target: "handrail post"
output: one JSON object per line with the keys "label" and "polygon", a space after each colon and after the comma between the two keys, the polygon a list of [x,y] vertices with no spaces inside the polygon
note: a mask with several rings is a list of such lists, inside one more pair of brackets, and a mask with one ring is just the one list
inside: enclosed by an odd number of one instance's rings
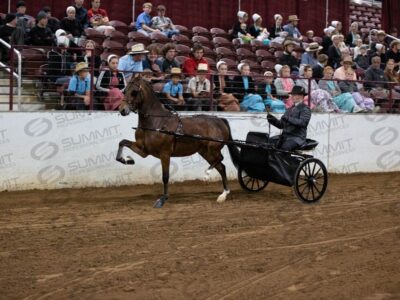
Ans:
{"label": "handrail post", "polygon": [[10,77],[9,88],[9,110],[12,111],[13,109],[13,103],[14,85],[13,79],[14,75],[14,49],[12,45],[11,44],[10,53],[10,73],[9,79]]}
{"label": "handrail post", "polygon": [[389,104],[390,110],[392,113],[393,109],[393,97],[392,88],[392,84],[390,81],[389,86]]}
{"label": "handrail post", "polygon": [[211,74],[210,81],[210,111],[214,111],[215,110],[213,101],[214,87],[214,76],[215,75]]}
{"label": "handrail post", "polygon": [[90,68],[90,110],[93,110],[94,108],[94,76],[95,60],[94,58],[95,54],[94,49],[91,49]]}
{"label": "handrail post", "polygon": [[308,101],[308,106],[311,107],[311,78],[308,78],[308,99],[307,103]]}

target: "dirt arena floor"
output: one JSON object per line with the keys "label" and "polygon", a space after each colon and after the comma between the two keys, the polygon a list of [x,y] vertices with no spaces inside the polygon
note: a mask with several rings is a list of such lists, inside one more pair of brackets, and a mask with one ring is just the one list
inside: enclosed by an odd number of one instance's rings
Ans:
{"label": "dirt arena floor", "polygon": [[264,192],[249,194],[241,190],[237,182],[231,182],[232,194],[226,203],[219,205],[214,202],[221,191],[220,183],[187,182],[171,185],[171,198],[163,210],[152,209],[152,204],[161,189],[160,185],[115,188],[19,192],[0,193],[0,299],[284,299],[364,299],[369,300],[400,299],[400,173],[372,175],[331,176],[327,194],[319,205],[307,205],[296,200],[290,188],[271,184]]}

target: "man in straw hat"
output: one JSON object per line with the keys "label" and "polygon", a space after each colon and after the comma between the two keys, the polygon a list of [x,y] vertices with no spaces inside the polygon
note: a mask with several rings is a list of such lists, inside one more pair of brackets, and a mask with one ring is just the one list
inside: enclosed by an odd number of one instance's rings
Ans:
{"label": "man in straw hat", "polygon": [[143,44],[140,43],[138,44],[133,45],[126,55],[120,58],[118,66],[118,70],[124,73],[126,80],[129,80],[133,74],[134,73],[139,72],[143,72],[143,63],[144,55],[148,53]]}
{"label": "man in straw hat", "polygon": [[299,42],[302,41],[302,35],[299,30],[297,26],[300,19],[298,19],[297,15],[290,15],[288,18],[288,23],[283,27],[284,31],[288,32],[288,37],[290,37]]}
{"label": "man in straw hat", "polygon": [[310,45],[306,48],[306,52],[302,54],[301,63],[301,65],[310,65],[313,67],[318,64],[318,57],[319,51],[323,49],[322,45],[321,47],[317,42],[313,42],[309,44]]}
{"label": "man in straw hat", "polygon": [[269,123],[283,131],[281,135],[272,137],[271,140],[275,142],[277,147],[284,150],[291,151],[297,149],[306,143],[307,127],[311,118],[311,111],[309,107],[303,103],[305,92],[303,87],[295,85],[290,94],[294,103],[294,105],[287,110],[279,120],[269,112],[267,118]]}
{"label": "man in straw hat", "polygon": [[70,109],[82,110],[87,109],[90,104],[90,93],[91,85],[88,66],[85,62],[81,62],[76,65],[75,69],[75,73],[70,80],[69,85],[67,90],[70,95],[73,96],[70,101],[71,105]]}
{"label": "man in straw hat", "polygon": [[175,105],[184,105],[185,103],[183,96],[183,86],[181,82],[180,82],[182,78],[182,73],[180,68],[174,67],[172,67],[170,73],[170,81],[169,81],[164,85],[163,89],[163,93],[164,93],[168,103]]}
{"label": "man in straw hat", "polygon": [[292,53],[296,44],[295,43],[292,39],[286,39],[283,45],[284,47],[284,51],[278,62],[282,65],[287,65],[291,68],[291,72],[298,72],[299,66],[299,61],[296,57],[292,55]]}
{"label": "man in straw hat", "polygon": [[206,107],[210,105],[210,98],[211,86],[210,81],[206,78],[209,71],[207,64],[200,63],[197,69],[197,73],[195,77],[191,78],[188,84],[188,90],[191,94],[191,98],[188,101],[189,106],[188,109],[190,110],[201,111],[203,107]]}
{"label": "man in straw hat", "polygon": [[[343,65],[335,70],[333,78],[336,79],[341,80],[345,80],[346,78],[346,70],[350,69],[348,68],[353,68],[354,64],[354,63],[350,55],[345,55],[347,56],[344,56],[341,62],[341,65]],[[357,80],[356,74],[354,72],[353,80]]]}

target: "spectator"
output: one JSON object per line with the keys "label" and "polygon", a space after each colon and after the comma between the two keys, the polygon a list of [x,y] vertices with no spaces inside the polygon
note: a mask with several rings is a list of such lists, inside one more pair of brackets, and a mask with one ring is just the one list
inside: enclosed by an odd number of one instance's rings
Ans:
{"label": "spectator", "polygon": [[318,58],[318,63],[313,68],[313,77],[317,79],[317,80],[323,78],[324,74],[324,68],[327,66],[328,62],[328,56],[325,54],[319,54],[317,60]]}
{"label": "spectator", "polygon": [[335,28],[331,26],[329,27],[324,29],[324,36],[322,40],[321,46],[323,47],[322,53],[328,55],[328,51],[330,46],[333,44],[332,39],[332,34],[335,29]]}
{"label": "spectator", "polygon": [[87,8],[83,7],[84,0],[75,0],[75,4],[74,6],[76,15],[76,19],[80,22],[82,28],[85,29],[89,27],[87,12],[88,14]]}
{"label": "spectator", "polygon": [[204,48],[199,44],[195,44],[192,49],[192,53],[190,57],[186,59],[183,65],[183,72],[185,76],[187,76],[192,77],[196,75],[196,72],[199,64],[207,64],[208,67],[208,61],[203,58],[204,52]]}
{"label": "spectator", "polygon": [[[400,83],[400,75],[399,73],[395,71],[395,61],[392,59],[388,59],[384,72],[384,73],[386,77],[391,82]],[[400,88],[399,86],[398,88]]]}
{"label": "spectator", "polygon": [[285,39],[286,40],[288,33],[286,31],[283,31],[279,32],[278,36],[271,40],[271,43],[284,44]]}
{"label": "spectator", "polygon": [[88,18],[91,26],[98,31],[104,34],[107,34],[115,30],[115,28],[109,25],[109,20],[108,15],[106,10],[100,8],[101,3],[100,0],[92,0],[91,4],[92,8],[88,10],[87,15]]}
{"label": "spectator", "polygon": [[26,15],[26,6],[25,1],[18,1],[16,7],[16,16],[18,20],[17,21],[17,27],[22,29],[24,33],[25,34],[29,33],[29,32],[34,25],[34,22],[30,16]]}
{"label": "spectator", "polygon": [[359,54],[360,56],[361,50],[359,49],[363,46],[362,41],[362,40],[358,35],[358,39],[357,37],[355,41],[355,46],[353,52],[354,50],[353,56],[354,61],[356,59]]}
{"label": "spectator", "polygon": [[265,82],[265,86],[261,94],[264,99],[264,103],[267,108],[268,108],[270,112],[277,113],[283,113],[286,111],[285,107],[285,103],[281,100],[275,97],[277,93],[276,88],[273,82],[274,78],[273,73],[270,71],[266,71],[264,74]]}
{"label": "spectator", "polygon": [[280,32],[284,31],[282,26],[283,18],[280,14],[275,14],[274,16],[274,20],[275,22],[273,27],[269,30],[270,34],[270,39],[274,39],[274,38],[278,37]]}
{"label": "spectator", "polygon": [[[370,67],[369,67],[365,73],[365,81],[364,86],[367,90],[371,90],[371,91],[373,95],[376,91],[377,92],[382,95],[382,91],[387,87],[387,83],[388,79],[385,75],[384,71],[381,68],[381,58],[378,56],[376,56],[372,58],[372,62]],[[387,94],[386,91],[383,93]]]}
{"label": "spectator", "polygon": [[176,51],[175,44],[171,43],[165,44],[162,50],[163,56],[162,62],[161,69],[163,73],[170,73],[171,68],[180,68],[179,62],[175,59],[177,51],[176,53]]}
{"label": "spectator", "polygon": [[[295,84],[292,78],[290,78],[290,67],[287,65],[285,65],[280,68],[280,70],[276,72],[280,75],[275,79],[274,84],[276,88],[276,92],[278,96],[285,97],[289,97],[289,93],[290,93]],[[285,103],[286,108],[289,108],[292,103],[292,99],[288,98]]]}
{"label": "spectator", "polygon": [[372,43],[371,48],[373,50],[375,49],[375,45],[378,44],[382,44],[384,46],[385,50],[389,48],[389,44],[387,44],[385,39],[386,35],[385,31],[383,30],[378,30],[377,33],[377,41],[376,43]]}
{"label": "spectator", "polygon": [[350,49],[346,46],[345,42],[345,38],[344,35],[340,34],[338,35],[339,37],[339,47],[343,57],[343,55],[350,55]]}
{"label": "spectator", "polygon": [[149,52],[145,49],[143,44],[139,43],[140,44],[133,45],[127,55],[124,56],[120,58],[118,66],[118,70],[122,72],[123,72],[125,78],[128,82],[133,73],[139,72],[143,72],[143,64],[144,54],[146,54]]}
{"label": "spectator", "polygon": [[262,41],[264,45],[269,45],[270,41],[268,38],[269,37],[269,33],[267,29],[262,27],[262,20],[261,16],[257,14],[253,14],[252,18],[254,23],[253,24],[250,28],[249,31],[250,35],[257,39],[257,40]]}
{"label": "spectator", "polygon": [[170,104],[174,105],[183,106],[185,105],[185,101],[183,97],[183,86],[181,82],[180,81],[182,78],[182,73],[180,68],[174,67],[172,68],[171,69],[170,76],[171,80],[166,83],[163,88],[163,92],[166,98],[166,101]]}
{"label": "spectator", "polygon": [[163,5],[158,5],[157,8],[158,16],[153,17],[152,21],[152,26],[154,29],[158,29],[159,31],[165,35],[170,38],[174,35],[178,35],[180,32],[175,27],[175,26],[170,18],[166,17],[165,18],[166,7]]}
{"label": "spectator", "polygon": [[216,66],[218,72],[217,76],[214,76],[214,98],[217,99],[218,105],[219,108],[224,111],[240,111],[240,107],[238,99],[231,93],[232,83],[227,74],[228,70],[228,65],[223,61],[219,61]]}
{"label": "spectator", "polygon": [[162,61],[158,60],[160,52],[158,46],[150,44],[147,48],[148,52],[144,60],[143,61],[143,69],[150,69],[156,76],[160,76],[162,72]]}
{"label": "spectator", "polygon": [[57,39],[57,48],[53,48],[48,54],[49,59],[48,60],[48,74],[49,80],[54,82],[58,85],[62,85],[68,83],[73,69],[73,58],[71,54],[68,50],[70,40],[65,36],[59,36]]}
{"label": "spectator", "polygon": [[368,69],[370,65],[370,59],[367,52],[367,47],[366,45],[362,45],[360,48],[360,54],[356,57],[355,61],[357,66],[358,67],[364,70]]}
{"label": "spectator", "polygon": [[[397,28],[394,27],[389,30],[389,35],[394,36],[392,37],[398,38],[398,32]],[[386,41],[386,45],[390,45],[392,41],[396,40],[388,36],[387,35],[385,39]]]}
{"label": "spectator", "polygon": [[48,27],[47,26],[48,22],[48,18],[46,13],[42,11],[41,10],[38,14],[36,19],[37,23],[35,27],[33,27],[29,33],[29,37],[28,44],[36,46],[52,46],[54,43],[54,37],[52,32],[50,28]]}
{"label": "spectator", "polygon": [[70,96],[69,105],[71,109],[82,110],[88,109],[90,104],[90,93],[91,85],[89,73],[89,69],[87,63],[81,62],[76,65],[75,69],[75,73],[72,77],[69,83],[68,90]]}
{"label": "spectator", "polygon": [[357,37],[359,34],[359,27],[358,22],[353,22],[350,27],[350,31],[347,35],[346,38],[346,42],[345,42],[347,46],[351,47],[355,47],[356,45],[356,41]]}
{"label": "spectator", "polygon": [[96,84],[96,89],[106,94],[104,101],[104,109],[108,111],[113,111],[118,109],[124,98],[124,94],[123,93],[126,87],[126,82],[124,77],[122,73],[118,71],[118,64],[119,60],[118,55],[110,54],[107,59],[108,69],[101,71]]}
{"label": "spectator", "polygon": [[237,14],[238,20],[234,25],[232,34],[233,38],[240,38],[243,43],[248,43],[254,38],[247,30],[247,25],[246,23],[248,19],[248,15],[247,13],[243,11],[239,11]]}
{"label": "spectator", "polygon": [[299,68],[299,63],[298,59],[294,56],[292,54],[293,51],[295,46],[295,42],[291,39],[287,39],[284,43],[283,45],[284,47],[284,51],[282,55],[279,59],[279,64],[283,65],[287,65],[290,67],[292,72],[298,72]]}
{"label": "spectator", "polygon": [[95,52],[95,42],[91,40],[86,40],[84,46],[85,49],[83,53],[77,58],[78,62],[85,62],[90,70],[92,66],[92,58],[93,56],[94,64],[93,68],[94,70],[94,76],[97,77],[99,76],[99,70],[102,62],[100,56],[96,55]]}
{"label": "spectator", "polygon": [[144,69],[141,75],[143,79],[151,84],[155,81],[153,76],[154,74],[151,69]]}
{"label": "spectator", "polygon": [[251,112],[261,112],[265,111],[265,105],[262,98],[258,93],[257,95],[253,79],[250,75],[250,66],[246,63],[241,63],[237,66],[241,76],[235,76],[233,82],[233,86],[232,91],[235,97],[239,99],[240,105],[241,110]]}
{"label": "spectator", "polygon": [[288,37],[294,38],[293,39],[297,42],[301,42],[302,40],[302,35],[299,30],[297,26],[300,19],[295,15],[290,15],[288,19],[288,24],[286,24],[283,28],[287,33],[288,31]]}
{"label": "spectator", "polygon": [[385,64],[387,60],[388,54],[386,54],[386,50],[385,46],[379,43],[375,44],[375,52],[371,53],[370,56],[370,60],[372,60],[372,57],[377,56],[379,56],[381,59],[381,68],[383,69]]}
{"label": "spectator", "polygon": [[314,41],[314,31],[312,30],[308,30],[306,33],[306,39],[303,41],[306,43],[313,43]]}
{"label": "spectator", "polygon": [[56,18],[52,16],[51,12],[51,8],[49,6],[45,6],[41,9],[47,14],[48,20],[48,25],[47,25],[51,30],[53,34],[59,29],[60,29],[60,21]]}
{"label": "spectator", "polygon": [[[341,63],[342,66],[336,69],[334,73],[334,79],[343,80],[346,78],[345,73],[346,70],[353,67],[353,62],[351,56],[344,56],[344,57]],[[357,80],[356,74],[354,72],[354,75],[353,80]]]}
{"label": "spectator", "polygon": [[311,65],[312,68],[318,64],[318,55],[320,50],[322,50],[322,48],[317,42],[313,42],[309,44],[310,45],[306,48],[306,52],[302,54],[301,63],[303,65]]}
{"label": "spectator", "polygon": [[331,22],[331,26],[335,28],[335,30],[334,34],[341,34],[342,32],[342,23],[339,21],[335,21],[337,20]]}
{"label": "spectator", "polygon": [[210,107],[211,99],[210,100],[211,86],[210,81],[206,78],[209,70],[207,64],[199,63],[197,70],[197,75],[191,78],[188,84],[188,92],[192,94],[189,100],[188,99],[189,110],[198,111],[205,110],[206,106]]}
{"label": "spectator", "polygon": [[143,4],[143,12],[137,17],[136,26],[137,31],[145,35],[145,36],[149,36],[151,32],[160,32],[160,30],[158,29],[152,28],[152,20],[150,14],[152,10],[152,4],[148,2],[147,2]]}
{"label": "spectator", "polygon": [[70,6],[66,9],[67,17],[63,18],[61,22],[61,28],[67,32],[72,37],[78,39],[81,37],[84,32],[84,30],[81,23],[76,17],[76,9],[72,6]]}
{"label": "spectator", "polygon": [[[340,112],[342,111],[347,112],[351,112],[354,110],[355,104],[354,100],[351,94],[347,93],[342,93],[338,84],[337,81],[332,80],[334,72],[331,66],[327,66],[324,70],[324,77],[319,82],[319,86],[321,90],[327,91],[330,95],[332,99],[325,99],[321,102],[316,101],[316,110],[324,112]],[[356,111],[360,111],[362,110],[356,107]]]}
{"label": "spectator", "polygon": [[352,79],[354,71],[353,69],[350,69],[346,70],[346,80],[342,81],[339,82],[340,90],[346,94],[351,94],[356,104],[356,106],[354,107],[352,112],[363,112],[361,111],[370,112],[375,112],[379,111],[380,108],[375,106],[374,100],[368,97],[363,96],[359,91],[356,82],[352,81]]}
{"label": "spectator", "polygon": [[399,52],[400,46],[400,42],[399,40],[395,40],[390,43],[390,49],[387,54],[386,59],[393,59],[395,63],[395,70],[399,70],[400,62],[400,50]]}
{"label": "spectator", "polygon": [[328,48],[328,52],[329,64],[331,67],[335,69],[339,67],[341,62],[342,54],[340,48],[340,39],[339,35],[333,35],[332,38],[333,44]]}
{"label": "spectator", "polygon": [[[19,45],[23,45],[24,43],[24,33],[22,29],[17,27],[17,18],[15,14],[7,14],[5,18],[5,25],[4,25],[0,27],[0,39],[2,39],[6,42],[10,44]],[[7,61],[8,48],[4,47],[1,43],[0,45],[0,61]]]}

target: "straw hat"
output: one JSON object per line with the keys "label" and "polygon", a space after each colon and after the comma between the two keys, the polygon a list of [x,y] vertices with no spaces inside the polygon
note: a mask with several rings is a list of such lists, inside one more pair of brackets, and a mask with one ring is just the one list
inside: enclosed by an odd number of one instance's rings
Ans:
{"label": "straw hat", "polygon": [[378,30],[377,33],[377,35],[382,35],[386,36],[386,34],[384,30]]}
{"label": "straw hat", "polygon": [[296,16],[298,15],[290,15],[288,18],[289,23],[290,22],[297,21],[301,20]]}
{"label": "straw hat", "polygon": [[88,71],[89,69],[88,64],[85,63],[85,62],[81,62],[77,64],[75,68],[75,73],[79,73],[79,72],[84,70]]}
{"label": "straw hat", "polygon": [[347,63],[345,62],[353,63],[353,61],[351,57],[351,56],[348,55],[344,57],[342,61],[342,64]]}
{"label": "straw hat", "polygon": [[273,77],[273,73],[270,71],[266,71],[264,74],[265,77]]}
{"label": "straw hat", "polygon": [[171,78],[175,76],[182,78],[180,77],[182,77],[182,73],[181,69],[177,67],[173,67],[172,69],[171,67],[170,76]]}
{"label": "straw hat", "polygon": [[198,66],[197,71],[197,73],[208,73],[208,65],[204,63],[200,63]]}
{"label": "straw hat", "polygon": [[286,41],[285,39],[283,46],[286,47],[290,45],[294,45],[295,46],[296,45],[294,41],[289,39],[287,39]]}
{"label": "straw hat", "polygon": [[143,44],[141,43],[137,43],[139,44],[136,44],[132,46],[130,51],[128,53],[129,55],[146,54],[150,52],[146,50],[145,49],[145,48]]}
{"label": "straw hat", "polygon": [[393,40],[390,44],[390,48],[391,48],[396,45],[400,44],[400,40]]}
{"label": "straw hat", "polygon": [[324,48],[321,46],[316,42],[311,42],[313,43],[310,43],[308,47],[306,49],[307,52],[311,52],[318,51]]}

